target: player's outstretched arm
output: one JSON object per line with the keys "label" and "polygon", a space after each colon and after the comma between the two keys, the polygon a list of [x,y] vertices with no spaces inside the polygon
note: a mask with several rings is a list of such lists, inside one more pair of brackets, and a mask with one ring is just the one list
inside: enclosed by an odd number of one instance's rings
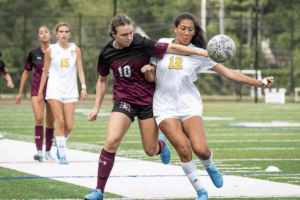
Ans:
{"label": "player's outstretched arm", "polygon": [[141,72],[145,74],[145,77],[148,82],[153,82],[155,80],[156,72],[156,65],[152,65],[154,64],[150,65],[144,65],[146,66],[142,67]]}
{"label": "player's outstretched arm", "polygon": [[79,47],[76,47],[75,51],[76,51],[77,56],[76,65],[77,63],[78,74],[81,84],[82,88],[81,93],[81,98],[82,96],[81,100],[85,100],[87,97],[86,86],[85,82],[85,78],[82,64],[81,51]]}
{"label": "player's outstretched arm", "polygon": [[178,54],[185,55],[194,55],[192,54],[197,55],[203,56],[207,58],[209,57],[209,56],[207,52],[207,50],[200,50],[188,47],[183,45],[175,44],[169,44],[168,49],[167,47],[166,53]]}
{"label": "player's outstretched arm", "polygon": [[29,76],[30,73],[31,72],[25,69],[22,75],[20,85],[19,93],[17,97],[16,98],[16,104],[18,104],[22,101],[22,97],[23,91],[25,87],[25,85]]}
{"label": "player's outstretched arm", "polygon": [[44,68],[41,79],[40,84],[39,90],[38,93],[38,102],[41,103],[42,103],[43,99],[43,90],[48,76],[48,72],[51,60],[51,49],[49,48],[48,47],[45,53],[44,62]]}
{"label": "player's outstretched arm", "polygon": [[8,72],[5,76],[5,78],[7,81],[7,86],[11,88],[14,88],[14,84],[13,83],[10,75],[9,74]]}
{"label": "player's outstretched arm", "polygon": [[273,77],[268,77],[264,79],[267,81],[262,80],[258,80],[245,75],[236,71],[229,69],[224,66],[220,64],[216,64],[212,69],[214,71],[226,78],[237,82],[251,85],[257,87],[265,88],[266,87],[270,87],[273,85],[274,79]]}
{"label": "player's outstretched arm", "polygon": [[106,93],[108,81],[108,77],[107,76],[103,76],[99,75],[99,76],[96,87],[96,98],[95,102],[94,109],[89,113],[88,118],[89,121],[95,121],[97,119],[97,115],[99,111],[101,105],[104,98],[105,93]]}

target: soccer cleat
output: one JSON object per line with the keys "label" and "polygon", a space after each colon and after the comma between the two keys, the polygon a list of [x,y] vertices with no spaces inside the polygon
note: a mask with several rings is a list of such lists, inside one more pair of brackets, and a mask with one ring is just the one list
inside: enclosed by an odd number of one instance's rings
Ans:
{"label": "soccer cleat", "polygon": [[59,164],[69,164],[67,160],[66,161],[66,156],[62,156],[61,158],[60,156],[60,160]]}
{"label": "soccer cleat", "polygon": [[59,149],[58,151],[58,149],[56,140],[55,139],[55,144],[57,148],[57,158],[60,159]]}
{"label": "soccer cleat", "polygon": [[84,197],[84,200],[101,200],[103,199],[103,195],[100,189],[92,189],[93,192],[89,194]]}
{"label": "soccer cleat", "polygon": [[212,166],[212,167],[206,169],[206,170],[208,173],[214,185],[218,188],[222,187],[223,185],[223,179],[222,175],[217,169],[213,163]]}
{"label": "soccer cleat", "polygon": [[35,156],[34,154],[34,160],[38,160],[40,162],[44,161],[43,160],[43,155],[41,150],[38,150],[38,152]]}
{"label": "soccer cleat", "polygon": [[163,150],[160,154],[161,159],[164,164],[169,164],[169,163],[171,159],[171,153],[166,141],[166,137],[164,135],[160,134],[159,137],[160,140],[164,141],[165,145],[164,149]]}
{"label": "soccer cleat", "polygon": [[46,151],[45,154],[45,159],[50,161],[54,161],[55,160],[52,156],[50,152],[51,151]]}
{"label": "soccer cleat", "polygon": [[198,197],[194,200],[207,200],[208,199],[208,195],[206,190],[203,188],[203,189],[198,191],[197,193]]}

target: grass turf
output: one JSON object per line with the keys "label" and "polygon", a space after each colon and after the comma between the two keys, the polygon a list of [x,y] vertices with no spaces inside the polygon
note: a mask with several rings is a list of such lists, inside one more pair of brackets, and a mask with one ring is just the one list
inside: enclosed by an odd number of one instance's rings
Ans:
{"label": "grass turf", "polygon": [[[221,173],[226,174],[240,175],[247,174],[248,177],[292,184],[300,185],[300,160],[282,160],[285,159],[300,159],[300,127],[280,127],[269,129],[239,128],[225,126],[229,124],[237,124],[243,122],[261,122],[268,123],[274,121],[297,123],[300,121],[300,108],[298,104],[242,104],[209,103],[204,105],[204,117],[231,117],[235,120],[205,120],[204,123],[208,142],[210,147],[214,153],[214,161]],[[109,116],[99,116],[97,121],[93,123],[87,121],[87,113],[94,107],[91,105],[76,105],[76,112],[74,122],[74,127],[68,142],[68,148],[76,149],[90,152],[99,153],[103,146],[106,138],[106,133]],[[13,196],[13,198],[81,198],[86,194],[90,193],[90,189],[48,179],[42,180],[37,179],[35,180],[26,180],[26,188],[23,180],[0,180],[0,188],[5,188],[4,191],[8,191],[5,195],[12,195],[17,194],[7,189],[16,187],[16,184],[23,185],[28,194],[34,194],[38,196]],[[34,117],[31,106],[6,106],[0,105],[0,131],[3,132],[6,138],[31,142],[34,142]],[[143,150],[137,120],[136,120],[124,137],[117,155],[130,158],[160,162],[159,157],[147,157]],[[46,185],[53,184],[49,182],[59,182],[55,184],[70,188],[69,192],[78,195],[66,197],[61,194],[55,196],[43,190],[36,190],[37,186]],[[175,165],[180,165],[179,158],[174,148],[169,144],[172,152],[172,159],[170,164]],[[113,105],[102,105],[100,113],[110,113]],[[274,166],[281,170],[280,172],[267,172],[266,168],[270,166]],[[16,172],[6,172],[12,176],[25,176]],[[12,196],[3,196],[0,191],[0,199],[12,198]],[[265,198],[263,199],[295,199],[297,198]],[[199,161],[196,162],[198,169],[203,169]],[[78,187],[78,193],[70,192]],[[105,198],[110,198],[107,192]],[[246,160],[248,159],[261,159],[259,160]],[[260,160],[262,159],[275,159],[273,160]],[[2,168],[0,172],[4,170],[11,170]],[[273,174],[282,174],[275,176]],[[197,159],[194,154],[194,159]]]}

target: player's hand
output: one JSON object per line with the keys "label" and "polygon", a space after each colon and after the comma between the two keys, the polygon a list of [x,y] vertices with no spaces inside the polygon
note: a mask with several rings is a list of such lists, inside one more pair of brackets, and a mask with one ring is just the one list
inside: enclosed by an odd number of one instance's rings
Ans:
{"label": "player's hand", "polygon": [[7,86],[11,88],[15,88],[14,87],[13,81],[12,83],[11,81],[7,83]]}
{"label": "player's hand", "polygon": [[264,81],[265,80],[260,81],[262,82],[262,86],[259,86],[263,88],[268,88],[272,86],[274,82],[274,78],[272,77],[268,77],[264,78],[266,80]]}
{"label": "player's hand", "polygon": [[152,73],[154,71],[154,67],[153,67],[150,65],[145,65],[145,66],[141,68],[141,72],[144,73],[149,74],[147,73]]}
{"label": "player's hand", "polygon": [[209,56],[207,50],[199,50],[199,55],[204,57],[209,58]]}
{"label": "player's hand", "polygon": [[88,121],[93,121],[91,122],[96,121],[98,113],[98,111],[94,109],[88,114]]}
{"label": "player's hand", "polygon": [[85,100],[87,97],[87,93],[85,88],[84,87],[81,91],[81,96],[82,96],[81,100]]}
{"label": "player's hand", "polygon": [[20,103],[22,100],[22,94],[18,94],[17,98],[16,99],[16,104],[20,104]]}
{"label": "player's hand", "polygon": [[38,96],[37,100],[39,104],[42,104],[43,102],[43,95],[42,94],[38,94]]}

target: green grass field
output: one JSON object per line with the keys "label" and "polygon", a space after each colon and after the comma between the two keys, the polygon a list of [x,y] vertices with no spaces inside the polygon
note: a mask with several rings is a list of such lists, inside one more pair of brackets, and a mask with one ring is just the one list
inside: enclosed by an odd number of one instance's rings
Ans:
{"label": "green grass field", "polygon": [[[214,162],[221,173],[248,177],[298,185],[300,185],[300,127],[280,127],[260,128],[230,127],[227,125],[237,125],[243,122],[252,122],[269,123],[273,121],[296,123],[300,123],[300,108],[299,104],[287,104],[281,105],[277,104],[227,103],[206,103],[204,106],[203,117],[210,117],[235,118],[232,120],[205,120],[204,122],[208,143],[214,154]],[[90,193],[90,189],[87,188],[49,179],[38,179],[6,180],[0,179],[0,199],[80,199],[86,194]],[[97,122],[88,122],[86,113],[94,107],[91,105],[76,105],[76,113],[74,122],[74,126],[67,144],[68,148],[91,152],[95,153],[99,153],[103,146],[106,138],[106,130],[109,117],[105,116],[99,116]],[[0,105],[0,130],[6,138],[11,139],[25,141],[34,143],[34,117],[31,106],[19,105],[21,106],[8,106]],[[135,121],[124,137],[117,155],[123,157],[160,162],[159,156],[147,157],[143,150],[137,121]],[[0,167],[0,177],[9,177],[30,176],[28,174]],[[172,159],[170,164],[180,166],[179,158],[173,147],[169,145],[172,152]],[[103,105],[99,113],[110,113],[113,105]],[[270,166],[274,166],[280,169],[280,172],[267,172],[266,169]],[[119,198],[121,197],[113,194],[105,193],[105,198]],[[267,199],[299,199],[299,196],[294,198],[264,198]],[[198,169],[204,169],[198,160],[197,163]],[[256,200],[259,198],[252,198]]]}

